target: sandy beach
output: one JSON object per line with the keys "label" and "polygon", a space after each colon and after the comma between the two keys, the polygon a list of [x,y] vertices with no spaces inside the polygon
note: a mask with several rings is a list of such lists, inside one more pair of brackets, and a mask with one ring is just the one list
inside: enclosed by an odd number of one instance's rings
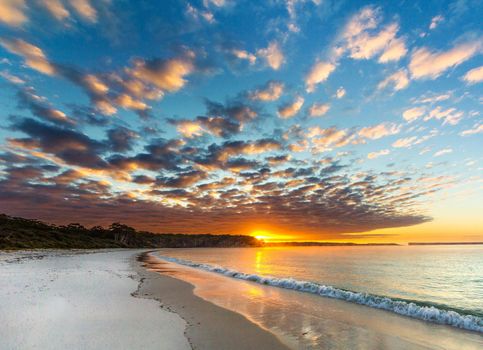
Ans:
{"label": "sandy beach", "polygon": [[[0,253],[0,323],[0,349],[64,349],[68,348],[97,349],[289,349],[310,348],[351,349],[478,349],[481,344],[481,336],[449,327],[437,325],[349,303],[271,287],[257,285],[247,281],[234,281],[229,278],[162,261],[146,250],[119,249],[94,251],[47,251]],[[319,305],[313,310],[313,316],[304,316],[304,305]],[[281,308],[280,297],[286,302],[294,304],[294,308]],[[317,328],[323,339],[315,337]],[[252,294],[248,305],[245,296]],[[299,323],[304,329],[297,328]]]}
{"label": "sandy beach", "polygon": [[107,251],[57,251],[2,253],[0,257],[0,324],[0,349],[59,349],[74,348],[81,349],[235,349],[285,349],[284,345],[272,334],[260,328],[239,314],[219,307],[194,295],[190,284],[173,278],[144,270],[136,260],[141,250],[113,250]]}

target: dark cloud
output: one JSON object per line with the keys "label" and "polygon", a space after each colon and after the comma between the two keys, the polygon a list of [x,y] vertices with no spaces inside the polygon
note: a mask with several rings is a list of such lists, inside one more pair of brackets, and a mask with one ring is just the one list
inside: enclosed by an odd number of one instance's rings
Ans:
{"label": "dark cloud", "polygon": [[75,121],[69,117],[63,112],[50,106],[46,99],[42,97],[37,95],[35,91],[32,87],[28,87],[21,89],[17,92],[17,96],[19,108],[24,109],[28,109],[35,116],[41,119],[57,124],[61,124],[70,126],[75,125]]}
{"label": "dark cloud", "polygon": [[194,170],[183,172],[177,173],[176,177],[158,177],[156,180],[156,185],[162,187],[182,188],[186,188],[191,186],[207,178],[208,174],[206,172]]}
{"label": "dark cloud", "polygon": [[123,127],[117,127],[109,130],[107,132],[108,139],[110,147],[113,151],[118,152],[122,152],[131,150],[135,139],[139,136],[135,132],[127,128]]}
{"label": "dark cloud", "polygon": [[245,124],[254,120],[260,113],[259,108],[253,104],[247,102],[240,98],[231,100],[224,104],[205,99],[206,111],[206,116],[199,116],[192,120],[182,119],[168,119],[170,123],[177,126],[181,133],[186,136],[191,137],[189,130],[185,131],[184,126],[198,126],[202,132],[207,132],[218,137],[228,138],[241,132]]}
{"label": "dark cloud", "polygon": [[126,156],[119,154],[113,156],[108,159],[108,161],[112,167],[116,169],[127,170],[140,168],[155,171],[162,169],[174,170],[179,169],[179,165],[182,164],[183,158],[180,153],[179,148],[182,144],[179,140],[166,140],[160,139],[144,147],[146,152],[131,156]]}
{"label": "dark cloud", "polygon": [[55,155],[69,164],[77,165],[92,168],[104,168],[106,164],[99,154],[105,151],[106,147],[104,143],[95,140],[82,133],[72,130],[42,123],[30,118],[16,120],[12,126],[12,130],[24,132],[30,138],[10,139],[28,149],[33,148],[37,148],[44,152]]}

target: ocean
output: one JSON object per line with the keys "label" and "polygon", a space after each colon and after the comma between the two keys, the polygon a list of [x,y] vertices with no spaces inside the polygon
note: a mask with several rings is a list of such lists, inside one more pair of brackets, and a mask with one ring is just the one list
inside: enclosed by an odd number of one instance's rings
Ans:
{"label": "ocean", "polygon": [[[178,275],[196,286],[195,293],[222,306],[240,312],[253,321],[279,335],[295,348],[315,347],[342,348],[350,344],[338,342],[338,336],[327,337],[327,334],[341,334],[364,330],[389,337],[416,338],[416,345],[426,348],[433,340],[441,343],[443,348],[453,348],[447,344],[457,343],[461,346],[460,336],[471,341],[465,348],[483,347],[483,246],[473,245],[454,245],[450,246],[376,246],[354,247],[298,247],[163,249],[156,254],[163,260],[178,267]],[[391,331],[385,320],[398,323],[400,327]],[[408,334],[400,336],[402,326]],[[431,337],[424,336],[430,331]]]}

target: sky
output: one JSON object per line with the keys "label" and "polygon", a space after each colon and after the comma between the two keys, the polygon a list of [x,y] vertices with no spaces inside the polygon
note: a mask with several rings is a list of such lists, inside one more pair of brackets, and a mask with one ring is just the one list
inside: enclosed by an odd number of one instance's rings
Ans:
{"label": "sky", "polygon": [[221,0],[186,1],[46,0],[2,0],[0,10],[0,212],[60,224],[107,225],[116,220],[152,232],[252,234],[268,240],[303,240],[372,242],[445,241],[483,241],[483,191],[482,178],[483,142],[482,95],[483,69],[482,0],[431,1],[391,1],[269,0],[265,1]]}

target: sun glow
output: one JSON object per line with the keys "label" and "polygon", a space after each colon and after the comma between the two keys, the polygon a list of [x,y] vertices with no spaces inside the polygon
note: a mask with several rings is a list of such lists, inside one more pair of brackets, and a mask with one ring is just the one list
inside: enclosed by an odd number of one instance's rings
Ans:
{"label": "sun glow", "polygon": [[265,230],[254,230],[251,234],[251,236],[255,237],[256,239],[266,241],[273,240],[275,237],[275,235],[271,234],[269,231]]}

